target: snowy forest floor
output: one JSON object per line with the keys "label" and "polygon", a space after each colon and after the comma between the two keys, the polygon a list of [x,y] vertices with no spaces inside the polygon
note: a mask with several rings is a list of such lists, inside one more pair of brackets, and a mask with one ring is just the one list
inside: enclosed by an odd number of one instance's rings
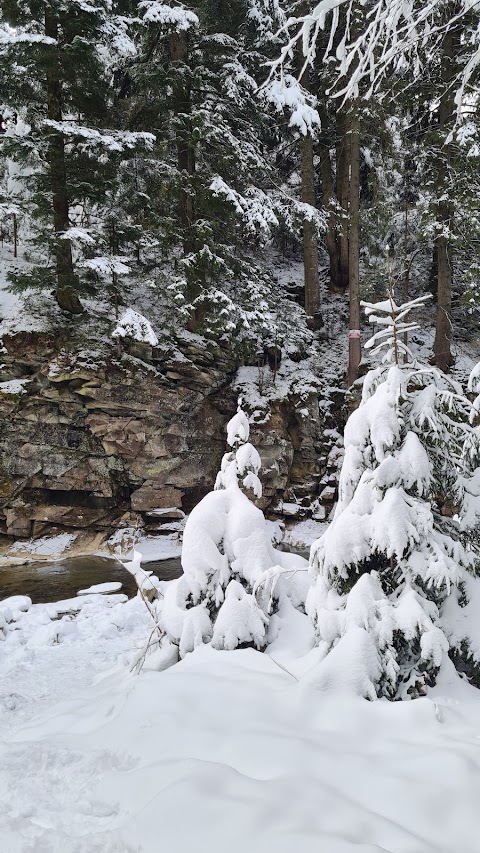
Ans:
{"label": "snowy forest floor", "polygon": [[346,853],[384,851],[391,853],[478,853],[478,805],[480,794],[480,693],[459,679],[446,659],[437,687],[427,698],[402,703],[370,702],[338,692],[320,692],[314,682],[315,659],[309,620],[290,606],[280,616],[280,633],[265,655],[250,649],[222,653],[203,646],[168,671],[130,674],[127,662],[148,633],[148,615],[140,598],[94,594],[53,605],[37,605],[15,613],[17,630],[9,632],[0,661],[0,848],[11,853],[185,853],[193,848],[201,853],[266,853]]}

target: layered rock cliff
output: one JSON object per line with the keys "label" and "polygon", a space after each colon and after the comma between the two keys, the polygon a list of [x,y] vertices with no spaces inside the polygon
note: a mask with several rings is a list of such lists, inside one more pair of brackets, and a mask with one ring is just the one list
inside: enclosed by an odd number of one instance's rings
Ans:
{"label": "layered rock cliff", "polygon": [[[38,537],[55,527],[101,531],[140,523],[153,531],[158,523],[160,509],[167,518],[186,512],[211,488],[225,448],[225,425],[235,410],[241,386],[233,353],[218,345],[188,339],[171,354],[132,342],[125,352],[93,353],[70,343],[68,350],[52,335],[21,333],[5,339],[0,391],[0,513],[1,533],[9,538]],[[335,456],[332,452],[343,394],[319,408],[319,388],[313,382],[295,383],[295,371],[307,370],[300,364],[294,365],[288,382],[280,372],[277,380],[284,383],[277,396],[269,367],[261,368],[261,380],[270,382],[270,393],[250,401],[253,440],[262,457],[263,509],[280,514],[293,502],[318,511],[315,501],[322,494],[328,507],[333,499],[329,471],[334,480]],[[249,370],[252,383],[260,372],[254,366]]]}

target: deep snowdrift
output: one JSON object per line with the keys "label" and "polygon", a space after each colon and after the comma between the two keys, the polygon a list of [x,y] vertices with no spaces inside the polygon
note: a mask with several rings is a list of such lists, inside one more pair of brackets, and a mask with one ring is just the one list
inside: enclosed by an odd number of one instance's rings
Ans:
{"label": "deep snowdrift", "polygon": [[[309,645],[308,620],[297,611],[285,612],[270,656],[249,649],[223,653],[204,646],[164,673],[143,670],[140,676],[128,675],[124,655],[143,643],[147,622],[139,598],[126,603],[121,596],[87,595],[73,602],[81,609],[76,619],[52,620],[66,605],[37,605],[18,617],[18,633],[27,643],[12,642],[15,631],[0,648],[0,735],[0,849],[9,853],[182,853],[192,850],[208,853],[347,853],[385,851],[392,853],[479,853],[477,808],[480,800],[480,694],[459,680],[446,662],[440,684],[430,698],[401,703],[369,702],[351,696],[317,690],[311,675],[315,651],[305,655]],[[294,618],[299,659],[285,657]],[[52,642],[53,625],[74,625]],[[53,702],[81,690],[81,698],[57,704]],[[123,666],[106,675],[118,661]]]}

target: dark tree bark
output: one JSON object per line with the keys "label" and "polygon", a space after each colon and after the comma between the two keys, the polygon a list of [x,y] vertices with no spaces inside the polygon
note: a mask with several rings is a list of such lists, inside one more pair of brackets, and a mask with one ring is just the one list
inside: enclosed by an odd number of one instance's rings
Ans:
{"label": "dark tree bark", "polygon": [[18,250],[18,228],[17,217],[16,213],[13,213],[13,230],[14,252],[14,257],[17,258]]}
{"label": "dark tree bark", "polygon": [[[47,154],[47,159],[50,176],[53,204],[53,216],[56,239],[55,251],[56,257],[56,280],[55,297],[61,309],[72,314],[79,314],[84,311],[77,294],[77,279],[74,273],[71,245],[69,241],[59,237],[69,228],[69,209],[65,157],[65,146],[63,134],[52,127],[49,131]],[[47,114],[49,119],[58,122],[62,122],[62,89],[58,48],[53,48],[52,59],[46,74],[47,92]],[[58,21],[52,8],[47,5],[45,9],[45,35],[57,39],[59,30]]]}
{"label": "dark tree bark", "polygon": [[452,290],[452,249],[446,237],[440,236],[436,241],[438,256],[438,294],[436,328],[434,347],[435,365],[447,373],[452,363],[451,346],[452,331],[451,318]]}
{"label": "dark tree bark", "polygon": [[[318,269],[318,251],[317,236],[315,227],[309,219],[305,218],[303,222],[303,243],[305,298],[305,310],[307,315],[312,318],[318,318],[320,307],[319,276]],[[301,139],[301,201],[316,208],[315,189],[314,185],[315,179],[313,159],[313,141],[311,136],[306,136]]]}
{"label": "dark tree bark", "polygon": [[351,143],[350,124],[350,119],[347,113],[347,104],[337,109],[336,120],[336,161],[337,165],[336,184],[336,193],[338,204],[340,208],[338,226],[340,281],[340,288],[345,292],[349,286],[349,208],[350,186]]}
{"label": "dark tree bark", "polygon": [[360,291],[359,268],[360,247],[359,232],[360,204],[360,148],[358,108],[353,105],[348,118],[348,125],[350,140],[350,157],[351,161],[350,176],[349,221],[348,247],[349,251],[349,345],[348,384],[350,385],[358,378],[361,355],[360,324]]}
{"label": "dark tree bark", "polygon": [[[341,99],[331,95],[332,83],[326,74],[325,66],[321,58],[327,49],[330,38],[326,35],[319,35],[319,49],[317,53],[316,66],[319,89],[317,93],[317,107],[321,122],[321,131],[318,148],[320,157],[320,174],[323,206],[326,213],[326,226],[325,243],[329,258],[330,290],[342,294],[348,290],[349,282],[348,237],[348,218],[350,171],[350,140],[347,130],[347,108]],[[331,56],[335,56],[341,38],[342,26],[339,26],[333,42],[330,46]],[[346,24],[344,10],[340,6],[339,11],[342,22]],[[343,85],[340,80],[339,89]]]}
{"label": "dark tree bark", "polygon": [[[318,323],[320,306],[320,299],[318,265],[318,245],[316,229],[310,219],[304,218],[302,230],[303,242],[305,309],[307,316]],[[309,135],[301,137],[300,146],[301,200],[304,203],[316,208],[314,157],[313,138]],[[310,73],[306,69],[301,78],[301,83],[305,89],[310,90]],[[299,71],[301,71],[303,63],[303,54],[300,49],[298,56]]]}
{"label": "dark tree bark", "polygon": [[326,247],[329,258],[329,269],[330,289],[336,292],[344,292],[345,288],[342,273],[340,258],[340,245],[338,231],[338,216],[336,208],[337,203],[334,184],[331,158],[330,153],[330,142],[328,134],[328,118],[327,111],[320,95],[318,109],[321,121],[321,134],[319,142],[320,172],[323,208],[326,212],[326,233],[325,237]]}
{"label": "dark tree bark", "polygon": [[[438,154],[436,167],[437,215],[440,231],[435,244],[437,259],[437,308],[436,331],[434,345],[434,358],[436,366],[446,373],[452,364],[451,344],[452,336],[451,308],[452,304],[452,278],[453,248],[447,236],[451,231],[453,215],[453,206],[450,201],[449,172],[452,156],[452,149],[450,143],[444,143],[443,151]],[[459,45],[458,30],[447,29],[443,39],[443,44],[441,73],[443,90],[439,108],[439,132],[444,139],[454,119],[455,109],[453,78],[455,73],[454,61]]]}

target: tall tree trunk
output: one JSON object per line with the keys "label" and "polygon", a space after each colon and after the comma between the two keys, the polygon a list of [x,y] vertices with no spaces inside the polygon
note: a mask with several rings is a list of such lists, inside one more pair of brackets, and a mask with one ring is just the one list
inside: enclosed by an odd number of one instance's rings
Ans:
{"label": "tall tree trunk", "polygon": [[359,239],[360,199],[360,148],[358,107],[353,105],[349,115],[348,123],[350,139],[350,157],[351,161],[350,176],[349,221],[349,237],[348,241],[349,251],[349,358],[347,379],[350,386],[358,377],[361,354],[360,325],[360,291],[359,268],[360,243]]}
{"label": "tall tree trunk", "polygon": [[[452,363],[451,345],[452,333],[451,312],[452,298],[452,271],[453,249],[446,235],[452,229],[453,207],[449,199],[450,188],[449,171],[452,155],[451,144],[445,143],[437,158],[437,171],[436,188],[438,201],[437,206],[437,218],[441,230],[436,239],[437,265],[437,308],[436,331],[434,346],[434,357],[436,366],[447,373]],[[443,90],[439,108],[439,132],[445,139],[454,119],[455,108],[453,79],[455,74],[454,59],[459,45],[458,30],[447,29],[443,38],[442,64],[441,71]]]}
{"label": "tall tree trunk", "polygon": [[[320,293],[319,288],[318,259],[318,246],[317,235],[315,227],[309,218],[305,217],[303,221],[303,243],[305,310],[308,317],[312,319],[314,328],[319,326]],[[316,208],[314,157],[314,148],[311,134],[301,137],[300,146],[301,200],[304,203]],[[300,82],[305,89],[310,91],[310,73],[306,69],[301,76]],[[300,74],[304,61],[303,52],[299,48],[298,55],[298,64]]]}
{"label": "tall tree trunk", "polygon": [[[189,87],[181,75],[175,72],[172,96],[173,108],[177,118],[176,142],[177,148],[177,163],[178,169],[181,174],[182,186],[180,193],[180,219],[182,228],[183,247],[186,255],[194,250],[193,227],[195,218],[194,199],[193,191],[190,185],[189,177],[195,173],[195,152],[192,137],[191,123],[187,117],[191,112],[191,99]],[[186,66],[188,61],[188,36],[186,32],[174,32],[170,37],[170,58],[172,63],[181,66]]]}
{"label": "tall tree trunk", "polygon": [[440,236],[436,239],[438,262],[438,295],[437,308],[436,331],[434,346],[435,365],[443,371],[447,373],[452,363],[451,346],[452,329],[451,320],[452,286],[452,250],[446,237]]}
{"label": "tall tree trunk", "polygon": [[[55,297],[61,309],[74,314],[83,313],[83,308],[76,293],[77,281],[74,271],[70,240],[61,239],[60,235],[69,228],[69,207],[67,187],[64,138],[62,133],[50,128],[48,136],[47,156],[53,200],[53,215],[56,240],[55,250],[56,258],[56,273],[57,283],[55,291]],[[46,73],[47,93],[47,113],[49,120],[62,122],[62,89],[58,49],[53,47],[51,63]],[[47,5],[45,9],[45,36],[58,40],[58,21],[52,8]]]}
{"label": "tall tree trunk", "polygon": [[322,100],[327,95],[323,93],[319,95],[318,110],[321,122],[321,133],[319,143],[320,172],[323,207],[326,213],[326,233],[325,237],[326,247],[329,258],[329,269],[330,289],[336,292],[344,292],[340,258],[340,247],[338,231],[338,214],[336,208],[337,203],[335,193],[330,152],[330,147],[327,129],[329,124],[326,107]]}
{"label": "tall tree trunk", "polygon": [[18,226],[17,217],[16,213],[13,213],[13,231],[14,253],[14,257],[17,258],[18,252]]}
{"label": "tall tree trunk", "polygon": [[336,182],[336,195],[340,210],[338,226],[340,281],[341,289],[345,291],[349,288],[349,212],[350,178],[351,148],[350,120],[347,114],[347,105],[337,108],[336,119],[336,163],[337,167]]}
{"label": "tall tree trunk", "polygon": [[[406,183],[405,191],[404,214],[404,267],[402,281],[402,287],[401,291],[402,295],[402,302],[406,303],[409,299],[410,283],[410,262],[408,256],[409,219],[408,216],[409,209],[408,198],[408,186]],[[404,347],[408,347],[408,333],[404,331],[403,338]],[[408,364],[408,354],[406,349],[403,354],[403,362]]]}
{"label": "tall tree trunk", "polygon": [[[308,317],[312,318],[316,321],[314,325],[318,327],[320,304],[317,233],[314,224],[306,217],[303,222],[303,244],[304,266],[305,300],[305,310]],[[315,179],[313,159],[313,141],[311,136],[302,137],[300,154],[301,164],[301,201],[315,208],[316,204],[314,183]]]}

